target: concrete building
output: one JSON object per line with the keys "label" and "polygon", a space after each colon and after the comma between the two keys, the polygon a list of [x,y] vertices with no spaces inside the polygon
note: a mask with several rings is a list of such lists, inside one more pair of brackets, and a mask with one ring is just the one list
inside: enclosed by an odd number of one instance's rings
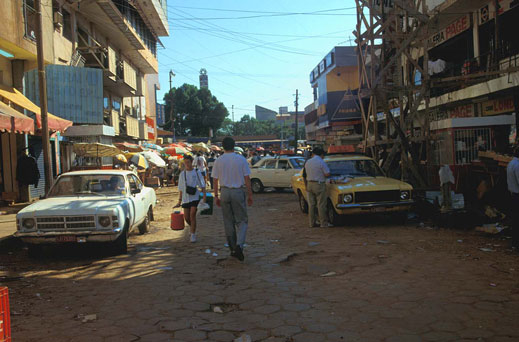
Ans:
{"label": "concrete building", "polygon": [[[155,89],[158,83],[158,63],[156,54],[159,37],[169,35],[166,0],[102,0],[75,2],[60,0],[42,0],[44,56],[46,66],[49,112],[56,115],[56,127],[50,127],[52,135],[53,169],[55,175],[73,166],[71,142],[95,142],[108,143],[123,141],[156,140],[156,126]],[[3,102],[26,112],[38,125],[39,115],[14,99],[15,89],[38,106],[39,94],[36,69],[36,13],[33,0],[5,0],[0,3],[0,19],[4,26],[0,33],[0,82],[4,90],[0,95]],[[19,134],[5,139],[2,149],[16,155],[27,146],[31,146],[33,155],[40,166],[41,181],[38,190],[29,190],[33,198],[43,194],[43,168],[40,138],[37,125],[34,136]],[[22,197],[13,176],[17,165],[2,165],[8,167],[10,176],[2,171],[2,182],[10,185],[0,190],[18,192],[18,198]],[[111,165],[111,159],[103,158],[103,166]],[[63,128],[71,121],[75,125],[64,132]]]}
{"label": "concrete building", "polygon": [[333,145],[345,145],[358,144],[361,138],[360,134],[361,126],[361,114],[359,105],[356,99],[359,86],[357,60],[357,55],[354,47],[334,47],[319,63],[310,74],[310,82],[314,97],[314,102],[307,106],[304,111],[304,118],[307,140],[311,143],[328,146]]}
{"label": "concrete building", "polygon": [[276,115],[278,114],[274,111],[257,105],[255,107],[255,116],[257,120],[261,121],[276,120]]}

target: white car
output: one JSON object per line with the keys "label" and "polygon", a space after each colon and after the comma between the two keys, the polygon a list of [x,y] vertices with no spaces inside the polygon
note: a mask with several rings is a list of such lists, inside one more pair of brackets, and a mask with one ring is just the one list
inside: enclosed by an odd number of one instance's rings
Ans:
{"label": "white car", "polygon": [[127,252],[127,238],[130,232],[137,228],[141,234],[146,233],[153,218],[153,212],[156,202],[156,195],[154,190],[143,185],[138,177],[130,171],[112,170],[90,170],[70,172],[60,175],[46,197],[26,207],[17,214],[17,231],[14,236],[20,237],[29,247],[29,252],[34,255],[41,250],[42,244],[97,242],[111,242],[116,253],[123,254]]}
{"label": "white car", "polygon": [[305,162],[304,158],[296,156],[280,156],[282,157],[269,158],[265,158],[261,160],[251,168],[251,185],[253,193],[259,193],[264,191],[264,188],[273,187],[279,191],[291,187],[291,178],[303,168]]}

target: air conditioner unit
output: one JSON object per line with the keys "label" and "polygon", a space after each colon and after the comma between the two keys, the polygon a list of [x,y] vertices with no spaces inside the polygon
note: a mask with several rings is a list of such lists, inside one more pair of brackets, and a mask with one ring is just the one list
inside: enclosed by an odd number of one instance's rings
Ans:
{"label": "air conditioner unit", "polygon": [[55,28],[59,28],[63,27],[63,14],[60,12],[54,12],[53,19],[53,21]]}

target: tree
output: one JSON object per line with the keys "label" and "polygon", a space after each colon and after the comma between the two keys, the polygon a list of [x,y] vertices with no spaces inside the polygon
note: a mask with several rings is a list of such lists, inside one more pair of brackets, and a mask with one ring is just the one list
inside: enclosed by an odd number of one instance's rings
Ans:
{"label": "tree", "polygon": [[[208,136],[211,129],[215,132],[222,127],[223,122],[229,114],[225,106],[212,95],[209,89],[199,89],[193,85],[185,84],[180,87],[171,89],[163,98],[166,104],[165,108],[168,118],[163,128],[170,131],[173,123],[176,135]],[[171,106],[173,106],[173,121],[170,116]]]}

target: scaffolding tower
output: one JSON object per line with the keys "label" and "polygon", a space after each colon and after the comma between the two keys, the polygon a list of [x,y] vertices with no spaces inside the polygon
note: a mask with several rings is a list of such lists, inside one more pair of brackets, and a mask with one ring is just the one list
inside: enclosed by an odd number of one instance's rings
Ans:
{"label": "scaffolding tower", "polygon": [[365,152],[371,154],[374,158],[383,162],[383,169],[394,176],[399,174],[400,178],[409,180],[419,187],[425,187],[427,182],[420,165],[429,158],[430,152],[429,98],[430,94],[429,62],[428,51],[430,23],[425,0],[355,0],[357,9],[357,25],[355,33],[357,46],[360,88],[358,98],[362,114],[363,134],[363,147]]}

